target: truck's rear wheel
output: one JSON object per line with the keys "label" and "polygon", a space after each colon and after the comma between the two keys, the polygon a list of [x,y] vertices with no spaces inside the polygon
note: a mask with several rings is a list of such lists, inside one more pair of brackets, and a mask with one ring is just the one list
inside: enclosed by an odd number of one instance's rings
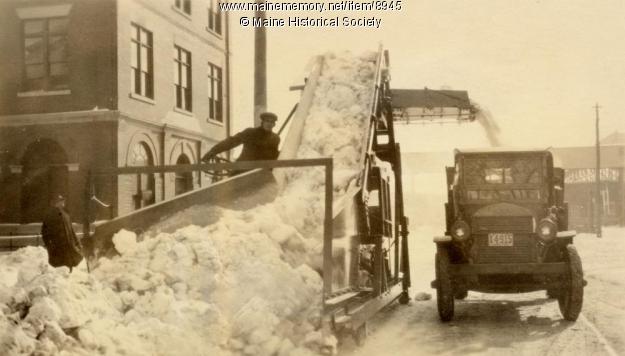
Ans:
{"label": "truck's rear wheel", "polygon": [[437,304],[440,320],[444,322],[450,321],[453,317],[454,313],[454,291],[451,277],[449,272],[450,262],[449,256],[447,250],[440,248],[436,252],[435,264],[437,284],[436,288],[437,294]]}
{"label": "truck's rear wheel", "polygon": [[583,272],[581,259],[574,245],[567,245],[567,250],[569,270],[568,282],[569,286],[558,295],[558,302],[561,313],[566,320],[572,321],[576,321],[581,311],[583,302],[583,289],[584,285],[583,276]]}

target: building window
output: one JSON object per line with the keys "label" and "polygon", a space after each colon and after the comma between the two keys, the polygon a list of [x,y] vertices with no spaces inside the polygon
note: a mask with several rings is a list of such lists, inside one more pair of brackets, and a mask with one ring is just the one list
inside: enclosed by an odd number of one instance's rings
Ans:
{"label": "building window", "polygon": [[191,53],[175,45],[174,56],[175,93],[176,95],[176,107],[188,111],[192,111],[192,83],[191,72],[192,66],[191,57]]}
{"label": "building window", "polygon": [[175,8],[185,13],[190,15],[191,13],[191,0],[175,0]]}
{"label": "building window", "polygon": [[208,83],[209,107],[209,119],[221,122],[223,122],[223,103],[222,80],[222,69],[210,63],[209,62]]}
{"label": "building window", "polygon": [[47,90],[64,89],[68,87],[67,39],[67,31],[69,20],[66,16],[58,18],[31,19],[23,21],[24,74],[24,90]]}
{"label": "building window", "polygon": [[219,8],[219,0],[209,0],[208,17],[208,28],[218,34],[222,34],[222,21],[221,12]]}
{"label": "building window", "polygon": [[153,60],[152,33],[137,25],[132,24],[131,53],[131,85],[133,93],[154,99],[153,78]]}

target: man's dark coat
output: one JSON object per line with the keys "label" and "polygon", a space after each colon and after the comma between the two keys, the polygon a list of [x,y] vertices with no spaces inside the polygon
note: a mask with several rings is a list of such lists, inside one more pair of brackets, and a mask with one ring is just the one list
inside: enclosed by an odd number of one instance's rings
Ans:
{"label": "man's dark coat", "polygon": [[238,161],[271,160],[277,159],[279,154],[278,147],[280,142],[280,138],[276,133],[266,130],[260,127],[246,129],[216,144],[209,152],[206,156],[214,155],[226,151],[243,144],[243,148],[241,153],[237,160]]}
{"label": "man's dark coat", "polygon": [[69,215],[63,209],[56,207],[52,207],[44,218],[42,229],[42,237],[49,256],[49,264],[55,267],[62,266],[74,267],[79,264],[83,257],[81,252],[82,248],[78,239],[73,229]]}

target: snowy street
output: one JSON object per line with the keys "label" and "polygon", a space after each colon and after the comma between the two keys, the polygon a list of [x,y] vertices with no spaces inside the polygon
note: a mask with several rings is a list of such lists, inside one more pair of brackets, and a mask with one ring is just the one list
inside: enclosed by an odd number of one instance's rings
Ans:
{"label": "snowy street", "polygon": [[434,290],[429,288],[429,281],[434,279],[433,263],[434,247],[430,237],[411,234],[413,247],[424,252],[422,258],[412,258],[414,273],[418,273],[411,289],[411,295],[426,291],[432,295],[432,299],[425,301],[412,301],[410,305],[404,306],[395,303],[369,324],[369,334],[363,347],[356,347],[351,340],[346,340],[341,355],[432,355],[436,354],[531,355],[617,355],[625,353],[625,341],[623,337],[625,326],[625,302],[621,296],[625,282],[625,263],[621,251],[625,251],[625,228],[608,227],[604,229],[603,239],[597,239],[594,234],[581,234],[574,240],[582,259],[587,285],[585,292],[582,313],[577,322],[573,323],[563,320],[555,300],[546,298],[544,292],[521,294],[486,294],[471,292],[465,301],[456,301],[456,314],[452,322],[440,323],[436,308],[436,295]]}

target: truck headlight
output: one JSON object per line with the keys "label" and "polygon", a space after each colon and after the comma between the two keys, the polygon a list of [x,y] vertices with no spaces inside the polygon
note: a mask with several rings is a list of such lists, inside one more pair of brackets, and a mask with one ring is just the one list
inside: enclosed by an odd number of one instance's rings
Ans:
{"label": "truck headlight", "polygon": [[455,241],[464,241],[469,238],[470,234],[470,226],[465,222],[461,220],[458,220],[452,225],[451,234]]}
{"label": "truck headlight", "polygon": [[542,239],[543,241],[548,242],[554,239],[557,233],[557,227],[555,223],[551,220],[547,218],[540,220],[537,229],[537,233],[538,237]]}

